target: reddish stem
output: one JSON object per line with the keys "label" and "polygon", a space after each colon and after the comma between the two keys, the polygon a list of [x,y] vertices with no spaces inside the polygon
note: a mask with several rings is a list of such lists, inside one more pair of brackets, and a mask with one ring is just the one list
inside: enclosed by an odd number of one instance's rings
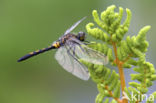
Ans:
{"label": "reddish stem", "polygon": [[[114,53],[115,53],[115,60],[119,71],[119,75],[120,75],[120,81],[121,81],[121,89],[122,89],[122,93],[123,93],[126,86],[126,83],[125,83],[125,76],[124,76],[124,71],[123,71],[123,62],[118,59],[118,55],[117,55],[117,47],[116,47],[116,44],[114,42],[112,42],[113,48],[114,49]],[[123,99],[123,102],[122,103],[128,103],[128,100],[127,99]],[[122,94],[123,95],[123,94]]]}

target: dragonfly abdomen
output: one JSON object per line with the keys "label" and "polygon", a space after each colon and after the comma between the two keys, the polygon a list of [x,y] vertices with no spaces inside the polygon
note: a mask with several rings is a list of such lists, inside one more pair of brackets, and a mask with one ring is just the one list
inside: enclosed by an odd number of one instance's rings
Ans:
{"label": "dragonfly abdomen", "polygon": [[20,62],[34,56],[44,52],[48,51],[52,49],[56,49],[55,48],[54,46],[49,46],[48,48],[44,48],[39,50],[33,51],[35,52],[30,52],[30,53],[22,57],[17,61]]}
{"label": "dragonfly abdomen", "polygon": [[58,48],[63,44],[59,41],[56,42],[51,45],[56,48]]}

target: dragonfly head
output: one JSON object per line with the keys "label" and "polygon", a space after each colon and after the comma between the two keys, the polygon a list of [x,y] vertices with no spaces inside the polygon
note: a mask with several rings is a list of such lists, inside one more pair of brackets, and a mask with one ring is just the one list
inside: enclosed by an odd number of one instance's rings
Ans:
{"label": "dragonfly head", "polygon": [[77,36],[77,37],[80,41],[84,41],[85,39],[85,34],[86,36],[85,32],[79,32]]}

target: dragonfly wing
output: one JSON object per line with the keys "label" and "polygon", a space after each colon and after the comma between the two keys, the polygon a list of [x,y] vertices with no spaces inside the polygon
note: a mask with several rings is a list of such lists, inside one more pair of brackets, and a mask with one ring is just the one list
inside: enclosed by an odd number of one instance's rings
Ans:
{"label": "dragonfly wing", "polygon": [[73,38],[72,38],[67,41],[67,45],[70,45],[70,48],[73,50],[70,50],[75,52],[73,53],[77,56],[76,57],[88,62],[95,64],[104,65],[108,64],[108,57],[102,53],[91,48],[90,48],[83,43],[77,39]]}
{"label": "dragonfly wing", "polygon": [[72,54],[69,54],[68,50],[66,50],[68,49],[64,47],[60,47],[57,51],[55,55],[55,57],[59,64],[67,71],[71,73],[77,77],[84,80],[88,80],[89,78],[89,73],[87,68],[72,56]]}
{"label": "dragonfly wing", "polygon": [[86,17],[83,17],[82,19],[78,21],[68,29],[65,31],[64,35],[68,34],[69,33],[79,25]]}

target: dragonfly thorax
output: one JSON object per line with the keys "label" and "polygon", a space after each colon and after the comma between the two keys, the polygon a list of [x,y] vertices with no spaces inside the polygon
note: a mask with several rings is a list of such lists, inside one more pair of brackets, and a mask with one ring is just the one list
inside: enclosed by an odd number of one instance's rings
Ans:
{"label": "dragonfly thorax", "polygon": [[68,34],[67,34],[61,37],[56,41],[55,40],[52,44],[53,47],[58,48],[64,45],[68,39],[69,40],[71,38],[76,38],[76,35],[70,33]]}
{"label": "dragonfly thorax", "polygon": [[54,48],[59,48],[59,47],[64,45],[66,42],[68,40],[72,38],[79,39],[77,40],[84,41],[85,39],[85,33],[83,32],[79,32],[78,35],[77,35],[70,33],[69,33],[65,35],[60,38],[58,39],[60,40],[58,40],[54,42],[53,42],[52,46],[56,47]]}

